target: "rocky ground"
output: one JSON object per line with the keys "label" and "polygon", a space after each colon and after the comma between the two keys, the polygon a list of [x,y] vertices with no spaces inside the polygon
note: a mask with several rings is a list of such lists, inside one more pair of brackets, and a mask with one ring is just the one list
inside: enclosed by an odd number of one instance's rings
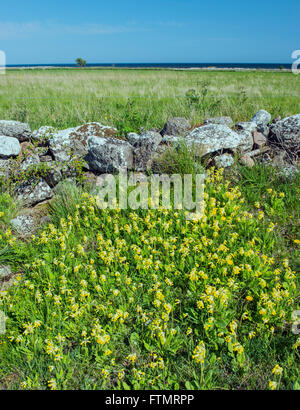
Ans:
{"label": "rocky ground", "polygon": [[48,218],[45,203],[53,197],[55,187],[64,179],[83,176],[93,183],[97,175],[118,172],[120,168],[142,172],[147,172],[154,167],[156,159],[168,148],[177,148],[183,141],[205,164],[219,168],[229,168],[237,161],[246,167],[253,167],[255,163],[267,163],[278,168],[278,172],[290,178],[299,171],[297,167],[300,151],[300,114],[282,119],[278,117],[272,120],[270,114],[264,110],[259,110],[249,122],[234,123],[230,117],[207,118],[202,125],[193,126],[186,118],[172,118],[165,125],[162,130],[154,129],[143,131],[139,134],[131,133],[120,139],[117,129],[94,122],[63,130],[57,130],[49,126],[44,126],[32,132],[28,124],[15,121],[0,121],[0,176],[2,185],[8,184],[23,207],[22,213],[11,222],[14,229],[21,235],[30,235],[38,224]]}

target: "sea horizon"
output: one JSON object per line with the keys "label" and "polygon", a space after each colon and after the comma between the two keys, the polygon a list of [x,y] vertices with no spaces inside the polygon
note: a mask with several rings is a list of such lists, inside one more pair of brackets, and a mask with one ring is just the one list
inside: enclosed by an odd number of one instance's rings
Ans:
{"label": "sea horizon", "polygon": [[[176,68],[180,69],[189,68],[216,68],[233,69],[237,68],[244,69],[278,69],[282,68],[289,69],[291,68],[291,63],[215,63],[210,63],[87,63],[85,67],[101,67],[130,68]],[[59,63],[37,64],[31,63],[33,64],[7,64],[6,67],[9,68],[27,68],[44,67],[67,68],[72,68],[79,67],[74,63]]]}

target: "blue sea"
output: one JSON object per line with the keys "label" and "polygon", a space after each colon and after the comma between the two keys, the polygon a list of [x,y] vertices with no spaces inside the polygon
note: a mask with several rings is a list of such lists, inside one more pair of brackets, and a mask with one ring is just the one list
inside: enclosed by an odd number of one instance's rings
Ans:
{"label": "blue sea", "polygon": [[[203,68],[210,68],[214,67],[220,69],[224,68],[228,69],[232,68],[233,69],[237,68],[244,69],[279,69],[283,67],[287,69],[291,69],[291,64],[284,63],[282,64],[248,63],[250,64],[242,63],[127,63],[106,64],[100,63],[95,63],[91,64],[87,64],[86,67],[108,67],[125,68],[170,68],[174,69]],[[18,65],[7,65],[7,67],[29,68],[38,67],[64,67],[68,68],[77,67],[77,64],[20,64]]]}

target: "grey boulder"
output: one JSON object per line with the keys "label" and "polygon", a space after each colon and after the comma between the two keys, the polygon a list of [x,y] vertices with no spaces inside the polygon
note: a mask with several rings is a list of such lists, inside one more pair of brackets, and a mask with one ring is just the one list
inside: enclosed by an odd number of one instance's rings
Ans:
{"label": "grey boulder", "polygon": [[253,139],[251,133],[244,132],[240,134],[223,125],[211,124],[194,129],[185,139],[186,143],[189,147],[194,147],[195,154],[201,157],[205,155],[226,149],[234,151],[239,150],[243,152],[252,149],[253,145]]}
{"label": "grey boulder", "polygon": [[85,159],[89,165],[90,170],[99,173],[110,173],[118,171],[121,169],[132,169],[133,165],[133,146],[126,141],[109,137],[104,137],[92,136],[87,138],[88,153]]}
{"label": "grey boulder", "polygon": [[0,159],[7,159],[11,157],[14,157],[19,155],[21,151],[21,146],[19,140],[15,138],[6,136],[0,135]]}
{"label": "grey boulder", "polygon": [[191,124],[187,119],[179,117],[175,117],[168,120],[164,126],[161,134],[164,136],[164,135],[185,136],[191,128]]}
{"label": "grey boulder", "polygon": [[26,158],[22,163],[20,167],[20,168],[22,171],[26,171],[31,168],[39,164],[40,163],[40,159],[38,155],[37,154],[33,154],[33,155]]}
{"label": "grey boulder", "polygon": [[92,136],[95,137],[100,137],[114,138],[118,132],[114,127],[105,126],[99,123],[89,123],[76,127],[54,132],[49,140],[49,145],[51,153],[57,161],[67,161],[71,159],[72,155],[81,158],[88,154],[88,148],[87,139]]}
{"label": "grey boulder", "polygon": [[36,142],[40,144],[44,143],[48,144],[49,140],[55,132],[55,128],[51,126],[42,126],[37,130],[33,131],[32,136],[31,134],[31,139]]}
{"label": "grey boulder", "polygon": [[218,168],[227,168],[232,166],[233,164],[234,166],[234,161],[233,157],[229,154],[225,154],[219,156],[217,156],[214,158],[215,166]]}
{"label": "grey boulder", "polygon": [[150,168],[152,164],[153,156],[157,151],[158,147],[162,140],[162,136],[157,132],[151,131],[147,131],[134,141],[132,139],[132,144],[134,148],[134,167],[135,171],[144,171]]}
{"label": "grey boulder", "polygon": [[12,272],[10,266],[5,265],[1,265],[0,268],[0,279],[3,279],[11,275]]}
{"label": "grey boulder", "polygon": [[271,138],[276,140],[282,147],[284,149],[296,155],[300,155],[300,114],[299,114],[286,118],[271,125],[270,128]]}
{"label": "grey boulder", "polygon": [[31,130],[28,124],[27,123],[23,123],[16,121],[12,121],[0,120],[0,134],[10,137],[18,138],[19,142],[29,141],[31,134]]}
{"label": "grey boulder", "polygon": [[21,202],[23,206],[33,206],[37,204],[53,197],[53,193],[51,189],[47,183],[43,179],[39,179],[38,183],[31,181],[24,183],[20,185],[16,188],[17,199]]}
{"label": "grey boulder", "polygon": [[13,229],[20,235],[24,237],[28,236],[33,233],[35,226],[35,224],[33,216],[29,215],[20,215],[10,221],[11,224]]}
{"label": "grey boulder", "polygon": [[9,177],[10,173],[10,161],[8,160],[1,160],[0,158],[0,177],[5,177],[5,178]]}
{"label": "grey boulder", "polygon": [[58,164],[54,162],[46,162],[45,164],[47,169],[44,176],[44,179],[48,185],[52,188],[54,188],[63,178],[63,176],[62,172],[63,166]]}
{"label": "grey boulder", "polygon": [[251,122],[255,122],[259,127],[263,126],[267,126],[271,121],[271,114],[264,110],[261,110],[257,112],[251,120]]}
{"label": "grey boulder", "polygon": [[237,123],[236,126],[238,130],[245,131],[252,133],[255,133],[253,132],[257,131],[257,124],[254,122],[239,122],[241,123]]}

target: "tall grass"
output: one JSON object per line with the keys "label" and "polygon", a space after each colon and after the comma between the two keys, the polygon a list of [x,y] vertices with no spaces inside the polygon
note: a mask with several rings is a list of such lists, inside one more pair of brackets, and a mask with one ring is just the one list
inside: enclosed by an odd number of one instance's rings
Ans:
{"label": "tall grass", "polygon": [[[300,112],[300,77],[290,73],[254,72],[209,72],[191,71],[103,69],[99,70],[83,69],[61,69],[57,70],[9,70],[6,75],[0,77],[0,118],[29,122],[33,130],[45,124],[60,128],[79,125],[90,120],[118,126],[121,132],[138,131],[141,126],[146,128],[155,127],[160,128],[169,117],[176,116],[184,116],[190,119],[194,124],[201,123],[205,117],[216,115],[229,115],[236,121],[245,121],[252,117],[257,110],[264,108],[274,116],[286,116]],[[200,97],[199,104],[191,104],[190,90]],[[205,98],[203,101],[203,91],[205,91]]]}

